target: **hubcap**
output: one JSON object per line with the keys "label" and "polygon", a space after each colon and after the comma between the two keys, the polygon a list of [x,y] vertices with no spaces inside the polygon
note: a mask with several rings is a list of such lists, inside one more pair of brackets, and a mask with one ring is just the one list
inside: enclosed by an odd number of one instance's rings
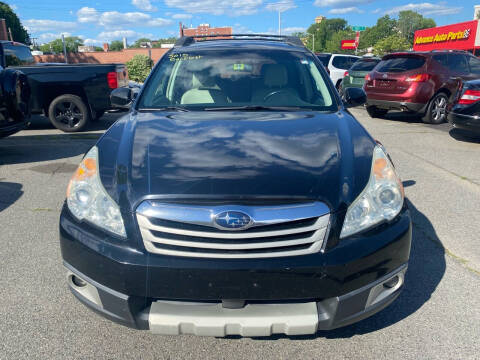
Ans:
{"label": "hubcap", "polygon": [[436,99],[433,106],[432,111],[432,118],[437,122],[443,121],[445,117],[447,101],[445,97],[441,96]]}
{"label": "hubcap", "polygon": [[64,124],[71,128],[77,127],[83,118],[83,114],[76,104],[72,102],[61,102],[56,105],[54,113],[55,115],[55,119],[59,122]]}

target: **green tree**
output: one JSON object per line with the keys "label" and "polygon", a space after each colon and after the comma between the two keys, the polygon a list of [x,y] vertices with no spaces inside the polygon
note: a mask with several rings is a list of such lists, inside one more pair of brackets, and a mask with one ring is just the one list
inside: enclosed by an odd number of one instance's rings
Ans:
{"label": "green tree", "polygon": [[356,50],[347,50],[341,49],[341,41],[346,40],[355,39],[355,32],[349,29],[347,30],[342,30],[332,34],[331,38],[327,40],[325,47],[325,52],[337,53],[354,54]]}
{"label": "green tree", "polygon": [[102,47],[96,46],[94,48],[95,53],[96,52],[103,52],[104,50]]}
{"label": "green tree", "polygon": [[109,50],[114,51],[119,51],[123,50],[123,41],[119,40],[115,40],[111,42],[109,46]]}
{"label": "green tree", "polygon": [[143,83],[149,74],[153,66],[153,62],[148,56],[144,55],[135,55],[132,59],[126,62],[126,66],[128,71],[129,80],[130,79],[134,81]]}
{"label": "green tree", "polygon": [[407,11],[400,11],[398,19],[398,29],[403,37],[413,46],[414,35],[415,31],[427,28],[435,27],[436,25],[435,21],[430,18],[425,18],[420,14],[414,11],[409,10]]}
{"label": "green tree", "polygon": [[139,48],[141,47],[141,43],[144,42],[151,42],[151,39],[147,38],[141,38],[137,40],[130,46],[128,47],[133,48]]}
{"label": "green tree", "polygon": [[389,15],[385,15],[377,20],[376,25],[367,28],[360,36],[359,48],[364,49],[373,46],[380,40],[384,38],[392,35],[398,32],[397,27],[397,23],[396,19],[392,18],[391,19]]}
{"label": "green tree", "polygon": [[312,24],[307,30],[308,36],[307,43],[307,47],[311,49],[313,42],[313,34],[315,37],[315,51],[326,51],[327,43],[335,34],[342,31],[346,31],[348,27],[347,21],[343,19],[337,18],[333,18],[331,19],[327,19],[323,21],[319,24]]}
{"label": "green tree", "polygon": [[408,50],[412,45],[402,36],[398,34],[394,34],[378,41],[374,46],[374,55],[381,56],[387,53],[398,51]]}
{"label": "green tree", "polygon": [[[40,48],[41,51],[46,52],[63,53],[63,48],[62,39],[56,39],[48,43],[41,45]],[[65,43],[67,52],[78,52],[78,46],[83,45],[83,40],[78,37],[74,36],[72,37],[65,37]]]}
{"label": "green tree", "polygon": [[13,11],[9,5],[3,2],[0,2],[0,18],[6,19],[6,27],[11,29],[13,40],[19,42],[26,44],[30,44],[30,39],[26,29],[22,26],[20,21],[16,14]]}

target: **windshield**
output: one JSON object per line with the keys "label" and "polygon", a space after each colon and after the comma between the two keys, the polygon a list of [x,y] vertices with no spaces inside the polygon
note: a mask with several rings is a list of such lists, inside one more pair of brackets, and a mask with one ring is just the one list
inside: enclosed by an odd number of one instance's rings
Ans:
{"label": "windshield", "polygon": [[307,109],[326,111],[335,111],[335,105],[326,81],[312,55],[302,52],[272,51],[231,51],[208,50],[199,52],[171,52],[166,54],[147,83],[138,104],[139,110],[173,107],[191,110],[216,109],[238,107],[278,107],[302,110]]}

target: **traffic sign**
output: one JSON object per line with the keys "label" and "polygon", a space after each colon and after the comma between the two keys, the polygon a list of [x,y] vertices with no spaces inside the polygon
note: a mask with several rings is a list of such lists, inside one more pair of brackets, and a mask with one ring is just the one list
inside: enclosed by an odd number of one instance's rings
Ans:
{"label": "traffic sign", "polygon": [[366,30],[366,26],[352,26],[352,30],[355,31],[364,31]]}

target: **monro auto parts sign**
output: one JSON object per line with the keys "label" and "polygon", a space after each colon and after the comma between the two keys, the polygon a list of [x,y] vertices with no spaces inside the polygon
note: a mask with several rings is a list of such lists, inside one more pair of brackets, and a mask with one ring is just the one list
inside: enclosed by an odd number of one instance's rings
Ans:
{"label": "monro auto parts sign", "polygon": [[478,21],[473,21],[445,26],[421,30],[415,32],[414,45],[414,51],[426,51],[438,49],[460,49],[467,50],[475,48],[475,40],[477,35]]}

